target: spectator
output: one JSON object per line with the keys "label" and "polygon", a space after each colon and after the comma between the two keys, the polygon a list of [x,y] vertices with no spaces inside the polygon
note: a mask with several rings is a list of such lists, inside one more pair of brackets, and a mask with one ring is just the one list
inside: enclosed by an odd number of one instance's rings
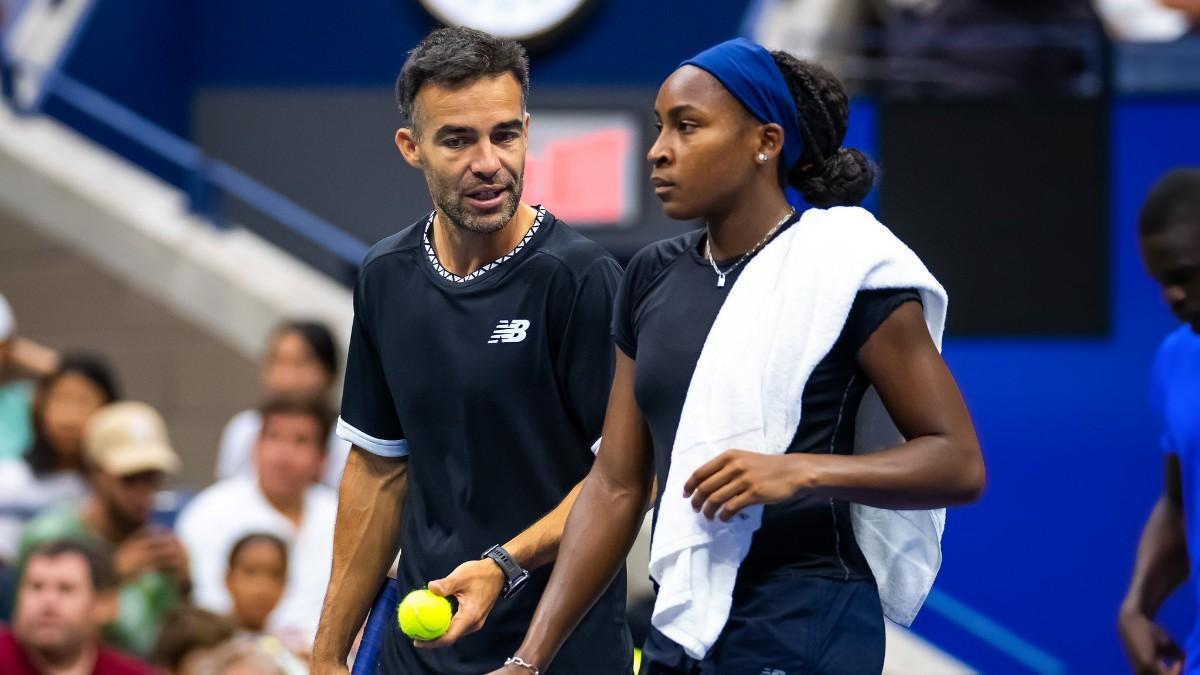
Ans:
{"label": "spectator", "polygon": [[1169,42],[1183,37],[1200,23],[1200,0],[1097,0],[1096,5],[1111,35],[1118,40],[1137,42]]}
{"label": "spectator", "polygon": [[66,540],[43,544],[30,552],[18,594],[15,616],[10,631],[0,631],[0,673],[7,675],[44,675],[52,673],[74,673],[98,675],[150,675],[150,668],[130,658],[109,650],[100,644],[101,627],[115,615],[117,604],[116,593],[117,581],[108,553],[84,542]]}
{"label": "spectator", "polygon": [[230,620],[211,612],[189,605],[178,605],[166,617],[153,652],[153,662],[164,675],[195,675],[198,663],[215,648],[226,642],[235,636],[237,628]]}
{"label": "spectator", "polygon": [[[1089,94],[1097,90],[1104,39],[1103,26],[1091,0],[801,0],[763,0],[750,31],[764,44],[793,51],[798,55],[830,64],[852,83],[880,78],[884,93],[911,95],[991,96],[1032,93]],[[882,71],[868,60],[868,56],[882,57]],[[1163,0],[1167,2],[1191,2],[1197,0]]]}
{"label": "spectator", "polygon": [[287,654],[272,653],[261,641],[242,639],[234,639],[220,646],[205,656],[197,666],[195,675],[295,675],[299,672],[308,672],[302,668],[298,671],[288,666],[295,663],[294,659],[289,659]]}
{"label": "spectator", "polygon": [[[327,327],[319,322],[294,320],[282,323],[272,332],[261,368],[263,398],[283,396],[312,397],[330,403],[339,368],[335,339]],[[218,480],[254,474],[253,448],[261,434],[262,419],[258,410],[250,409],[237,414],[227,424],[221,436],[216,474]],[[322,481],[334,488],[338,485],[350,446],[331,432],[328,441],[328,456]]]}
{"label": "spectator", "polygon": [[92,492],[81,505],[49,512],[30,522],[22,536],[22,552],[41,542],[64,537],[99,540],[113,546],[115,568],[121,584],[119,591],[120,608],[115,620],[105,628],[107,643],[140,655],[150,654],[163,618],[190,586],[187,556],[181,543],[170,531],[151,525],[153,502],[167,475],[177,472],[180,460],[169,444],[164,421],[154,409],[144,403],[126,402],[107,405],[89,420],[84,444]]}
{"label": "spectator", "polygon": [[244,475],[224,480],[198,494],[181,514],[176,527],[192,561],[196,605],[227,615],[234,609],[226,583],[227,564],[236,541],[250,533],[267,532],[282,538],[289,546],[286,590],[267,622],[267,630],[298,652],[307,651],[315,632],[332,559],[332,533],[336,510],[336,494],[318,481],[325,456],[331,417],[327,408],[319,399],[284,397],[272,399],[260,409],[262,431],[255,449],[256,475]]}
{"label": "spectator", "polygon": [[234,544],[230,553],[225,582],[231,601],[231,618],[242,631],[257,635],[264,633],[269,615],[278,604],[286,588],[287,580],[287,544],[276,535],[264,533],[252,533],[241,538]]}
{"label": "spectator", "polygon": [[82,469],[84,428],[92,415],[102,407],[118,398],[118,388],[110,369],[104,359],[84,354],[66,355],[55,371],[39,383],[32,410],[34,437],[24,457],[0,461],[0,560],[15,561],[22,521],[52,505],[82,499],[88,490]]}
{"label": "spectator", "polygon": [[33,380],[50,375],[58,366],[59,356],[54,350],[17,335],[15,320],[11,309],[4,296],[0,294],[0,460],[21,457],[30,446],[33,440],[32,419]]}

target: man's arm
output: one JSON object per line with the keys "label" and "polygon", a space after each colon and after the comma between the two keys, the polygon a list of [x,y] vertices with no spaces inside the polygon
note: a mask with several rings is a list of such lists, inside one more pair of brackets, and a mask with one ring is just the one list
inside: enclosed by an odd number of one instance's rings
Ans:
{"label": "man's arm", "polygon": [[349,455],[340,486],[331,572],[312,655],[312,673],[346,673],[346,660],[355,636],[362,625],[374,597],[398,551],[402,512],[407,489],[408,460],[381,457],[355,446]]}
{"label": "man's arm", "polygon": [[1139,545],[1131,582],[1119,613],[1118,630],[1135,673],[1169,673],[1180,665],[1167,666],[1165,662],[1169,660],[1181,665],[1184,653],[1165,631],[1153,622],[1155,614],[1172,591],[1187,579],[1189,568],[1182,504],[1182,490],[1178,455],[1167,454],[1164,468],[1164,491],[1145,525]]}

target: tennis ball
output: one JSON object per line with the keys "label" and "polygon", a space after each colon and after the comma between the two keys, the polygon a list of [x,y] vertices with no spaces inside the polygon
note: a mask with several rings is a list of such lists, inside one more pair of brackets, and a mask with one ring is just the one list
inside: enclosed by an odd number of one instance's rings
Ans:
{"label": "tennis ball", "polygon": [[419,640],[433,640],[445,633],[451,621],[452,609],[448,600],[425,589],[411,591],[398,606],[397,615],[399,626],[403,633],[411,638]]}

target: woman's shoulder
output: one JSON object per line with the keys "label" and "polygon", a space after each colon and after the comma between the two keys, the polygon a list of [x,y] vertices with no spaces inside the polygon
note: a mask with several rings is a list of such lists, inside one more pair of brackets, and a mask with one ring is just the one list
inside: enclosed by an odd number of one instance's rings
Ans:
{"label": "woman's shoulder", "polygon": [[702,229],[688,232],[678,236],[653,242],[639,250],[631,259],[625,271],[626,282],[634,287],[641,287],[657,277],[683,256],[687,255],[692,248],[697,246],[704,231]]}

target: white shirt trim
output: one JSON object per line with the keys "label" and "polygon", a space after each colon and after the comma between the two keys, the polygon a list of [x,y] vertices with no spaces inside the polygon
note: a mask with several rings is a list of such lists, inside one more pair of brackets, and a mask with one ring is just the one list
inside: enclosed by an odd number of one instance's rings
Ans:
{"label": "white shirt trim", "polygon": [[406,457],[409,453],[406,439],[392,440],[379,439],[365,433],[351,425],[339,416],[336,431],[338,436],[349,443],[362,448],[374,454],[385,457],[394,458]]}
{"label": "white shirt trim", "polygon": [[430,233],[432,229],[436,212],[431,212],[427,219],[423,239],[424,246],[428,260],[435,270],[442,278],[455,283],[464,283],[478,278],[518,254],[534,236],[542,225],[546,212],[543,207],[538,206],[535,221],[514,249],[496,260],[486,264],[465,276],[458,276],[446,269],[441,263],[432,245]]}

